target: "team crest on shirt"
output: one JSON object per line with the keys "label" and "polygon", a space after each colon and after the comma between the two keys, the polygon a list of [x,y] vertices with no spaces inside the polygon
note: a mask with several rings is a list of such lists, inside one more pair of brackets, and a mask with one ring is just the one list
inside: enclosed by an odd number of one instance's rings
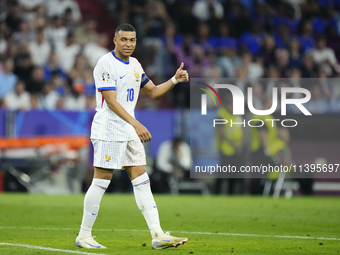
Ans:
{"label": "team crest on shirt", "polygon": [[104,82],[108,82],[110,80],[110,76],[109,73],[105,72],[104,71],[102,75],[102,79]]}
{"label": "team crest on shirt", "polygon": [[140,85],[140,77],[139,73],[135,70],[134,71],[136,79],[136,87],[139,87]]}
{"label": "team crest on shirt", "polygon": [[105,156],[106,162],[109,162],[111,159],[111,157],[107,155]]}
{"label": "team crest on shirt", "polygon": [[136,82],[140,82],[139,81],[140,76],[138,72],[137,73],[135,69],[134,71],[136,79]]}

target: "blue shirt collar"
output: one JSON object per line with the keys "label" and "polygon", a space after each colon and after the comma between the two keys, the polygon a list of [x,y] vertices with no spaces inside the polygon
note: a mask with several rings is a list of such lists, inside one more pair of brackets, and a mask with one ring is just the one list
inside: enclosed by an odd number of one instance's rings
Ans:
{"label": "blue shirt collar", "polygon": [[121,59],[117,57],[116,56],[113,50],[111,52],[114,57],[121,62],[125,64],[129,64],[130,63],[129,59],[128,61],[124,61]]}

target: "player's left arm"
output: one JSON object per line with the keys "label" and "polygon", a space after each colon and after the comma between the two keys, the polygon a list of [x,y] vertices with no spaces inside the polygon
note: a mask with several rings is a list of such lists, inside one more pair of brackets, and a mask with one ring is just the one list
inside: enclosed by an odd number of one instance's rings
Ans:
{"label": "player's left arm", "polygon": [[[148,96],[155,100],[159,99],[168,93],[177,83],[174,83],[171,78],[169,80],[161,84],[156,86],[151,80],[146,84],[145,85],[142,89]],[[189,76],[187,71],[182,69],[184,66],[183,62],[182,62],[179,68],[178,68],[174,77],[175,79],[178,83],[185,82],[189,81]]]}

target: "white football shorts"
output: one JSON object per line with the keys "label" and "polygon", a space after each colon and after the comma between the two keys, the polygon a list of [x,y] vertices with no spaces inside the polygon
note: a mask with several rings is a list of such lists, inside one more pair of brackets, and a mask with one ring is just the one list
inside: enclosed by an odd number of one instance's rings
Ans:
{"label": "white football shorts", "polygon": [[145,152],[144,147],[138,137],[137,139],[129,141],[122,141],[124,142],[116,141],[108,141],[93,139],[91,139],[94,149],[94,166],[103,168],[120,170],[124,170],[124,166],[139,166],[146,165],[146,156]]}

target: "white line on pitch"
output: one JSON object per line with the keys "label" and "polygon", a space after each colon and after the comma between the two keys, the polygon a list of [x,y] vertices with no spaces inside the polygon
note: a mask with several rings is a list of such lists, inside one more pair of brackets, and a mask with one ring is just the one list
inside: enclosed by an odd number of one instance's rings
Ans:
{"label": "white line on pitch", "polygon": [[[227,233],[201,232],[179,231],[170,231],[173,232],[187,234],[209,235],[215,235],[234,236],[255,237],[267,237],[284,238],[299,239],[320,240],[325,240],[340,241],[340,238],[321,237],[301,236],[278,235],[266,235],[254,234],[232,233]],[[72,228],[53,228],[31,227],[15,227],[11,226],[7,227],[3,226],[0,226],[0,229],[18,229],[39,230],[54,230],[61,231],[59,230],[70,231],[77,231],[80,229]],[[149,230],[124,229],[96,229],[93,231],[104,232],[110,232],[114,231],[127,232],[149,232]]]}
{"label": "white line on pitch", "polygon": [[335,238],[319,237],[301,236],[296,236],[278,235],[268,235],[250,234],[232,233],[222,233],[204,232],[195,232],[181,231],[177,231],[175,232],[186,234],[195,234],[212,235],[216,235],[235,236],[256,237],[269,237],[284,238],[301,239],[320,240],[329,240],[340,241],[340,238]]}
{"label": "white line on pitch", "polygon": [[11,246],[21,247],[35,249],[46,250],[51,251],[55,251],[67,253],[71,253],[87,255],[105,255],[107,254],[99,253],[93,253],[77,251],[68,250],[58,249],[47,247],[38,246],[32,245],[22,244],[8,243],[4,243],[0,242],[0,245],[4,245]]}

